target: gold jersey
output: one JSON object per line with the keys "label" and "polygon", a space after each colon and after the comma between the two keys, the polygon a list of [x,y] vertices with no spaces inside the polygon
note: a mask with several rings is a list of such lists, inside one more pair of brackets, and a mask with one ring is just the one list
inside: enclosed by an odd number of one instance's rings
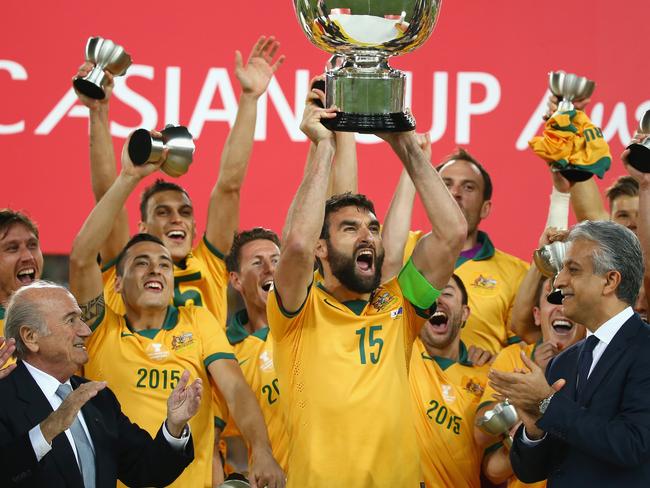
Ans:
{"label": "gold jersey", "polygon": [[473,434],[476,409],[487,382],[488,365],[477,367],[468,362],[466,346],[461,341],[459,361],[436,357],[432,357],[428,354],[422,341],[418,338],[413,349],[409,376],[412,404],[412,411],[420,452],[424,480],[426,488],[439,488],[456,487],[481,488],[480,480],[482,452],[475,443]]}
{"label": "gold jersey", "polygon": [[178,308],[170,305],[162,328],[136,331],[130,325],[127,318],[119,315],[107,307],[87,344],[89,360],[84,369],[85,376],[91,380],[106,381],[121,403],[124,413],[134,422],[154,436],[167,416],[167,400],[184,370],[189,370],[192,381],[200,377],[203,383],[203,392],[199,412],[189,421],[194,442],[195,459],[171,486],[181,488],[190,487],[211,487],[212,477],[211,469],[214,435],[211,394],[212,386],[207,367],[215,360],[226,359],[235,360],[234,352],[227,340],[224,332],[216,323],[215,319],[206,308],[189,305]]}

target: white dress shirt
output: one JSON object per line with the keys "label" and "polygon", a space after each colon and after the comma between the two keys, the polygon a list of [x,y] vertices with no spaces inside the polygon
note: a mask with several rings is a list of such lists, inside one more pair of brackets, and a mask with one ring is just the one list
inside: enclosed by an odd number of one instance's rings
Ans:
{"label": "white dress shirt", "polygon": [[[53,410],[56,410],[63,402],[56,393],[57,389],[61,384],[57,379],[24,361],[23,363],[49,402]],[[39,423],[29,431],[29,435],[30,441],[38,462],[53,448],[46,440],[43,435]],[[189,428],[181,438],[176,438],[171,435],[168,430],[165,423],[163,421],[163,434],[165,438],[174,449],[180,450],[184,449],[189,439]],[[94,451],[94,445],[86,424],[82,411],[80,410],[77,415]],[[65,432],[79,465],[77,449],[70,429],[66,429]],[[69,380],[64,383],[71,385]]]}
{"label": "white dress shirt", "polygon": [[[634,314],[633,308],[629,306],[602,324],[594,333],[587,331],[587,337],[593,334],[600,340],[594,347],[592,354],[592,361],[587,378],[589,377],[606,349],[625,322]],[[532,446],[543,440],[546,436],[546,434],[540,439],[534,440],[530,439],[526,434],[525,426],[522,433],[522,439],[525,445]]]}

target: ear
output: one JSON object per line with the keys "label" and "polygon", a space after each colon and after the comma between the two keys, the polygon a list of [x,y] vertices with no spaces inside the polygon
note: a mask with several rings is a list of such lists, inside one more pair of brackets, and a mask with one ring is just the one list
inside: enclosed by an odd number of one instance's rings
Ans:
{"label": "ear", "polygon": [[482,220],[488,217],[490,213],[491,209],[491,200],[487,200],[483,202],[481,209],[480,215],[480,219]]}
{"label": "ear", "polygon": [[122,278],[123,277],[115,275],[114,285],[114,289],[115,291],[118,295],[121,294],[122,288]]}
{"label": "ear", "polygon": [[39,336],[38,332],[27,326],[21,326],[19,330],[19,334],[22,341],[26,348],[32,353],[37,353],[39,350],[38,340]]}
{"label": "ear", "polygon": [[316,257],[317,257],[322,260],[327,258],[328,255],[326,242],[325,239],[319,239],[317,243],[315,253]]}
{"label": "ear", "polygon": [[541,327],[541,311],[539,307],[535,306],[534,305],[532,312],[533,312],[534,322],[536,326]]}
{"label": "ear", "polygon": [[613,294],[615,295],[617,289],[620,285],[621,281],[621,276],[620,271],[612,270],[607,272],[604,276],[605,280],[603,291],[603,295],[608,295]]}
{"label": "ear", "polygon": [[471,310],[470,310],[469,306],[465,305],[462,306],[461,315],[461,320],[464,326],[470,315]]}
{"label": "ear", "polygon": [[242,292],[242,288],[241,283],[239,276],[236,272],[230,272],[229,275],[229,280],[232,287],[240,293]]}
{"label": "ear", "polygon": [[138,232],[141,233],[148,233],[147,230],[147,226],[145,222],[141,221],[138,224]]}

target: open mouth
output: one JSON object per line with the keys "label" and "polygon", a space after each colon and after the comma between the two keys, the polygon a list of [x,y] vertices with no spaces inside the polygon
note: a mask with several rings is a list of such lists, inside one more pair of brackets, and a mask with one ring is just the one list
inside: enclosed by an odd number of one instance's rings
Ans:
{"label": "open mouth", "polygon": [[166,237],[174,242],[179,243],[183,242],[184,241],[186,236],[186,232],[182,230],[172,230],[166,233]]}
{"label": "open mouth", "polygon": [[268,293],[272,288],[273,284],[273,280],[267,280],[262,283],[261,287],[263,291]]}
{"label": "open mouth", "polygon": [[572,332],[574,324],[570,321],[563,318],[559,318],[552,321],[552,326],[555,332],[560,335],[566,335]]}
{"label": "open mouth", "polygon": [[85,351],[86,351],[86,347],[84,343],[80,343],[82,344],[75,344],[74,347],[77,348],[81,349]]}
{"label": "open mouth", "polygon": [[155,292],[162,292],[163,288],[163,286],[161,282],[153,280],[152,280],[145,282],[144,287],[147,290]]}
{"label": "open mouth", "polygon": [[374,266],[374,251],[370,249],[363,249],[358,252],[356,259],[356,264],[358,269],[363,273],[372,273]]}
{"label": "open mouth", "polygon": [[437,333],[441,333],[441,334],[446,332],[448,328],[448,318],[447,314],[443,311],[438,310],[429,318],[428,322],[433,330],[433,331]]}
{"label": "open mouth", "polygon": [[17,274],[16,277],[19,282],[24,285],[32,283],[36,278],[36,272],[35,268],[31,267],[20,270]]}

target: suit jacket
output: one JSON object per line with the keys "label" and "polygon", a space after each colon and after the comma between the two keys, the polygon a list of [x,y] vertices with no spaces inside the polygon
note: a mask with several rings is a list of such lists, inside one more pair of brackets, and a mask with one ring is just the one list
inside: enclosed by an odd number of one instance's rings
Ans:
{"label": "suit jacket", "polygon": [[548,487],[650,487],[650,327],[635,314],[625,322],[613,338],[589,376],[582,397],[576,399],[576,388],[579,355],[585,342],[581,341],[559,355],[548,364],[546,375],[549,385],[562,377],[568,382],[552,399],[545,413],[536,424],[547,433],[544,440],[534,446],[526,446],[522,440],[522,427],[517,431],[510,457],[515,474],[524,482],[534,482],[548,478]]}
{"label": "suit jacket", "polygon": [[[53,411],[49,402],[23,363],[19,361],[16,369],[6,378],[0,381],[0,487],[14,487],[83,488],[83,482],[74,453],[64,432],[59,435],[52,441],[52,449],[38,463],[28,435],[29,430],[41,422]],[[162,426],[155,439],[130,421],[122,412],[116,396],[106,387],[81,408],[95,449],[96,488],[115,488],[117,478],[130,486],[166,486],[176,479],[193,459],[193,444],[191,439],[182,453],[171,447],[162,434]],[[71,382],[74,389],[87,380],[73,376]]]}

